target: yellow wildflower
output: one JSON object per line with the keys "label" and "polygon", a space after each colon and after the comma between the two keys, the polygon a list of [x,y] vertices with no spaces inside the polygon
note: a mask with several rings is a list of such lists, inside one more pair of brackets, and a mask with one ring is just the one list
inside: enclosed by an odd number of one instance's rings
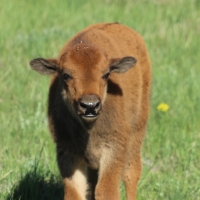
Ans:
{"label": "yellow wildflower", "polygon": [[169,105],[165,103],[162,103],[158,105],[157,108],[159,110],[163,112],[165,112],[169,109]]}

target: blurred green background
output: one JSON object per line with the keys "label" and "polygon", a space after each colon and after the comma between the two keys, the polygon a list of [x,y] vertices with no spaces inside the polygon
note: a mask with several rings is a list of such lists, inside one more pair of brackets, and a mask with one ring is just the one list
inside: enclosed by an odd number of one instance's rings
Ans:
{"label": "blurred green background", "polygon": [[[63,194],[61,181],[57,167],[55,155],[55,148],[47,127],[46,111],[48,88],[50,77],[40,76],[29,68],[29,60],[38,57],[57,57],[59,50],[70,37],[88,25],[100,22],[119,22],[131,27],[140,33],[146,42],[152,62],[152,74],[153,78],[151,100],[151,113],[149,121],[147,134],[143,146],[143,172],[138,189],[138,200],[162,200],[196,200],[200,199],[200,65],[200,0],[103,0],[99,1],[91,0],[86,1],[74,0],[26,0],[0,0],[0,141],[0,199],[43,200],[61,200]],[[157,108],[161,103],[165,103],[169,108],[163,111]],[[124,188],[121,186],[122,199],[125,199]]]}

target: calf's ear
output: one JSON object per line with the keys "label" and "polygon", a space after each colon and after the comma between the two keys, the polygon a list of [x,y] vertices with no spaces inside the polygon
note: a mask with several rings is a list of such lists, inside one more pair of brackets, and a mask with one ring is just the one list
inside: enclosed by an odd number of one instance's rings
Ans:
{"label": "calf's ear", "polygon": [[134,66],[135,66],[135,65],[137,61],[134,57],[128,56],[130,57],[125,57],[121,59],[112,59],[110,65],[110,71],[112,72],[119,73],[123,73],[125,72]]}
{"label": "calf's ear", "polygon": [[39,73],[43,75],[51,75],[57,72],[58,70],[57,60],[55,59],[47,59],[41,58],[37,58],[32,60],[31,59],[30,64],[31,68]]}

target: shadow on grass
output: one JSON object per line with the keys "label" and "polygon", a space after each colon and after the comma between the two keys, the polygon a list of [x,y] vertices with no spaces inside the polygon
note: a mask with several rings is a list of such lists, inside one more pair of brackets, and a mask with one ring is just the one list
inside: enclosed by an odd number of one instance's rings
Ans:
{"label": "shadow on grass", "polygon": [[64,193],[63,192],[63,187],[61,179],[57,177],[50,172],[44,172],[44,170],[39,170],[36,166],[35,168],[31,170],[23,176],[19,182],[13,186],[11,194],[7,196],[6,200],[56,200],[63,200]]}

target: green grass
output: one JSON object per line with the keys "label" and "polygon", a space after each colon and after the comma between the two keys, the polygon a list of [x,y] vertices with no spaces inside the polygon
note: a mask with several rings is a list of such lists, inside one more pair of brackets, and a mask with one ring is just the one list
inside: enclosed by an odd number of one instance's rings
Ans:
{"label": "green grass", "polygon": [[[117,21],[133,28],[143,35],[148,47],[152,63],[152,72],[153,77],[151,105],[151,113],[148,126],[148,130],[143,147],[143,174],[139,184],[138,193],[138,200],[161,200],[196,200],[200,199],[200,66],[200,0],[194,0],[121,0],[83,1],[75,0],[71,1],[51,0],[8,1],[0,0],[0,111],[0,199],[11,200],[21,195],[21,200],[42,199],[62,199],[63,192],[55,157],[55,148],[47,128],[46,107],[48,88],[50,78],[38,75],[31,70],[28,63],[32,59],[36,57],[56,57],[63,44],[75,33],[90,24],[101,22],[110,22]],[[169,110],[165,112],[157,111],[157,106],[163,102],[169,104]]]}

